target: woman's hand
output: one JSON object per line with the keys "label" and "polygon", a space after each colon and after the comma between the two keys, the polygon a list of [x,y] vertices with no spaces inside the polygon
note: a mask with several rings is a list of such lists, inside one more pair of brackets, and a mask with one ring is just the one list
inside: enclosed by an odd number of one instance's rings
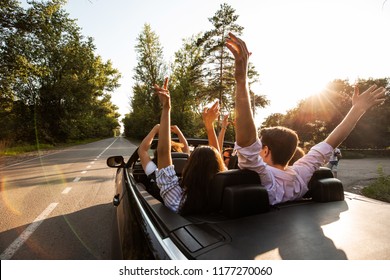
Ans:
{"label": "woman's hand", "polygon": [[220,115],[219,108],[219,102],[218,100],[209,108],[205,107],[202,113],[202,118],[206,128],[208,128],[212,127],[213,123],[218,117]]}
{"label": "woman's hand", "polygon": [[163,87],[161,87],[155,84],[154,87],[154,91],[158,96],[163,108],[168,109],[170,109],[171,108],[170,95],[168,88],[168,78],[165,78]]}
{"label": "woman's hand", "polygon": [[181,132],[178,126],[176,125],[172,125],[171,128],[171,132],[177,135]]}
{"label": "woman's hand", "polygon": [[221,125],[221,129],[227,129],[227,128],[230,123],[228,120],[229,116],[229,114],[227,114],[223,116],[222,124]]}

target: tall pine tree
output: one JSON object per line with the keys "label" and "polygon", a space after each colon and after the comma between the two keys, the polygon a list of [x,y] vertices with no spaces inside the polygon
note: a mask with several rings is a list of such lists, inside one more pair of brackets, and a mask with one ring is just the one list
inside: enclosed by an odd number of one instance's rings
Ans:
{"label": "tall pine tree", "polygon": [[157,96],[151,93],[151,89],[154,84],[162,84],[164,78],[167,72],[167,68],[163,59],[163,48],[162,48],[157,35],[151,28],[149,24],[145,24],[142,31],[137,38],[137,44],[135,47],[138,63],[134,70],[134,74],[133,78],[135,82],[133,89],[133,95],[131,99],[131,113],[127,115],[124,121],[125,123],[125,131],[126,135],[138,138],[141,138],[145,136],[155,124],[159,122],[160,106]]}

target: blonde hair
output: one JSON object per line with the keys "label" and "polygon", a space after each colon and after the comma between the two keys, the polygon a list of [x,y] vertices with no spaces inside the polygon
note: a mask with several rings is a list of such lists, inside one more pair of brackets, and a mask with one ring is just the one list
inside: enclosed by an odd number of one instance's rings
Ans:
{"label": "blonde hair", "polygon": [[171,151],[174,152],[183,152],[183,150],[182,150],[184,146],[184,144],[171,140]]}

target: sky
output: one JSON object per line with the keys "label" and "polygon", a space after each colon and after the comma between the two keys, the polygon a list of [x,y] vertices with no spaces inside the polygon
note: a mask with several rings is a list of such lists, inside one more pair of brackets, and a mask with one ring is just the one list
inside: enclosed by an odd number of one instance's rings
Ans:
{"label": "sky", "polygon": [[122,75],[120,82],[121,86],[112,93],[112,102],[118,106],[122,117],[131,110],[129,105],[133,82],[133,70],[137,63],[135,50],[136,38],[141,32],[145,23],[150,24],[153,31],[158,35],[164,51],[164,59],[168,62],[173,61],[174,53],[181,48],[183,39],[188,38],[195,34],[212,29],[212,25],[208,20],[219,9],[221,4],[226,3],[233,7],[239,16],[237,23],[245,28],[242,37],[252,55],[250,59],[260,75],[260,81],[252,87],[256,94],[265,95],[272,102],[267,108],[258,110],[256,118],[258,126],[265,117],[273,113],[283,113],[295,107],[300,100],[325,88],[328,83],[335,79],[347,79],[352,83],[357,79],[390,77],[390,1],[383,0],[223,0],[69,0],[65,7],[71,18],[76,19],[84,36],[93,37],[97,48],[96,53],[106,60],[111,60],[114,68],[118,69]]}

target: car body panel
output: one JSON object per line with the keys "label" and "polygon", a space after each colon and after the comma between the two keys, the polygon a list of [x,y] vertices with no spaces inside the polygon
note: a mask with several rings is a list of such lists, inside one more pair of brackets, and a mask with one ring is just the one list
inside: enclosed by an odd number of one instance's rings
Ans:
{"label": "car body panel", "polygon": [[[145,177],[135,154],[125,164],[117,164],[116,192],[121,198],[116,210],[120,251],[118,255],[125,259],[265,259],[294,259],[298,260],[309,259],[334,259],[338,260],[353,259],[390,259],[390,204],[345,192],[345,200],[321,203],[308,199],[284,204],[273,207],[267,212],[235,218],[229,218],[219,212],[201,216],[182,216],[171,211],[145,190]],[[204,139],[191,142],[195,145],[204,144]]]}

